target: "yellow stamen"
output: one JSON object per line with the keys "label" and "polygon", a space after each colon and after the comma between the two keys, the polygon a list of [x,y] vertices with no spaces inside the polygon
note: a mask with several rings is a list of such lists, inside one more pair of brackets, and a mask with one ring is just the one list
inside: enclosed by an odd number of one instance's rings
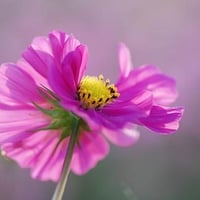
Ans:
{"label": "yellow stamen", "polygon": [[80,100],[81,104],[81,106],[87,109],[90,108],[100,109],[101,108],[107,104],[112,102],[121,95],[117,92],[117,88],[113,85],[115,84],[110,84],[110,82],[108,79],[105,81],[104,82],[104,78],[101,74],[99,77],[89,76],[84,77],[81,82],[78,88],[77,93],[78,99]]}

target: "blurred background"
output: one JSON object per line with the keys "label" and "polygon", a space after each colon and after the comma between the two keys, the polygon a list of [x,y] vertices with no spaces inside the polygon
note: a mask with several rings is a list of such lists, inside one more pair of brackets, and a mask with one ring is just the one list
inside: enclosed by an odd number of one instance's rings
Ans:
{"label": "blurred background", "polygon": [[[184,117],[176,134],[168,136],[156,134],[144,129],[140,129],[141,137],[136,145],[126,148],[112,146],[109,156],[94,169],[84,176],[76,176],[71,174],[65,195],[65,199],[76,200],[86,200],[91,199],[100,200],[104,199],[115,200],[200,200],[200,141],[199,124],[200,120],[199,107],[200,97],[199,90],[200,70],[200,0],[170,0],[166,1],[154,0],[125,0],[121,1],[111,0],[57,0],[36,0],[32,1],[22,0],[0,0],[0,63],[7,62],[15,62],[34,37],[40,35],[45,35],[53,29],[59,29],[73,34],[83,43],[87,44],[89,49],[89,58],[88,73],[95,75],[102,74],[114,81],[118,76],[117,49],[119,41],[125,42],[130,48],[133,62],[136,67],[146,63],[158,65],[162,71],[176,78],[180,96],[174,105],[181,105],[185,107]],[[50,200],[54,191],[55,183],[49,182],[41,182],[30,178],[29,170],[20,169],[15,163],[0,158],[0,200]]]}

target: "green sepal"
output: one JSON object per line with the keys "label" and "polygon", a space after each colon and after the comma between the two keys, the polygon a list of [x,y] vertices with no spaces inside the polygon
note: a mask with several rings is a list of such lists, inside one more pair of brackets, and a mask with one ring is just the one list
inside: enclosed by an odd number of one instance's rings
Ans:
{"label": "green sepal", "polygon": [[66,110],[59,104],[60,101],[58,97],[50,90],[44,86],[38,88],[38,90],[41,96],[48,102],[52,105],[51,108],[44,108],[34,102],[32,102],[35,107],[40,111],[46,115],[47,115],[52,119],[51,123],[47,126],[36,130],[34,131],[51,130],[59,130],[60,132],[60,137],[57,146],[61,141],[67,137],[71,136],[71,135],[73,131],[74,125],[78,120],[79,124],[77,130],[79,135],[82,131],[90,131],[90,129],[86,122],[84,120],[73,113]]}

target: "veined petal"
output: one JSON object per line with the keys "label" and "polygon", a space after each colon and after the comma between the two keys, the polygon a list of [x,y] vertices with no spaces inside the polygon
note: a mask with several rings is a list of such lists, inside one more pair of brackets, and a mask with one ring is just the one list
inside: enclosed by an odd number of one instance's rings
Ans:
{"label": "veined petal", "polygon": [[31,47],[36,51],[45,52],[55,58],[58,63],[60,63],[66,55],[70,52],[75,50],[77,46],[81,45],[80,44],[79,40],[78,40],[74,37],[63,32],[62,31],[54,30],[55,31],[50,32],[48,36],[49,37],[38,37],[34,38],[33,43],[32,41]]}
{"label": "veined petal", "polygon": [[[68,54],[63,61],[63,69],[62,74],[66,84],[71,90],[71,92],[76,92],[78,84],[78,82],[82,76],[86,66],[85,60],[86,59],[81,56],[86,56],[81,54],[84,53],[85,55],[84,48],[85,50],[84,46],[80,46],[75,49],[76,50],[69,53]],[[84,62],[84,65],[81,63]],[[80,73],[81,71],[81,75]],[[67,77],[66,75],[67,73]]]}
{"label": "veined petal", "polygon": [[72,86],[66,83],[64,77],[59,69],[55,67],[53,67],[49,69],[48,76],[48,82],[51,88],[60,99],[64,99],[66,101],[71,101],[75,99],[76,91],[72,89]]}
{"label": "veined petal", "polygon": [[75,50],[79,45],[80,47],[80,43],[79,40],[78,40],[71,35],[69,35],[66,40],[64,44],[63,53],[63,58],[64,60],[65,56],[69,55],[67,54],[73,51],[75,51]]}
{"label": "veined petal", "polygon": [[106,129],[102,131],[104,132],[103,133],[109,141],[118,146],[125,146],[123,147],[129,146],[135,143],[139,139],[139,135],[140,135],[138,131],[137,131],[135,127],[129,125],[120,130],[115,131]]}
{"label": "veined petal", "polygon": [[[118,129],[122,128],[125,124],[129,122],[136,123],[138,120],[138,118],[143,117],[148,115],[149,111],[150,110],[144,110],[140,109],[137,105],[129,103],[129,104],[126,105],[122,104],[121,107],[117,107],[111,106],[104,109],[96,115],[96,120],[98,119],[100,124],[102,124],[109,129],[110,128],[114,129]],[[120,105],[119,103],[118,105]]]}
{"label": "veined petal", "polygon": [[68,53],[66,57],[64,58],[61,71],[54,67],[50,68],[49,73],[49,83],[51,87],[55,92],[59,96],[60,96],[65,99],[65,98],[70,97],[73,101],[76,97],[76,93],[78,85],[79,82],[82,77],[86,67],[87,61],[87,47],[80,45],[75,50]]}
{"label": "veined petal", "polygon": [[46,88],[50,88],[50,86],[48,84],[46,77],[43,76],[34,69],[35,68],[31,66],[25,59],[21,58],[21,59],[17,61],[17,66],[18,64],[19,68],[26,72],[27,74],[31,74],[31,76],[35,82],[38,86],[45,86]]}
{"label": "veined petal", "polygon": [[[125,124],[131,120],[133,122],[136,118],[137,117],[133,118],[134,117],[133,112],[129,111],[131,110],[128,111],[128,107],[126,110],[121,110],[123,111],[117,110],[113,112],[102,112],[104,111],[97,113],[93,113],[93,119],[91,115],[91,118],[98,124],[99,124],[104,127],[109,129],[118,130],[122,128]],[[121,115],[120,113],[121,111]],[[123,112],[123,116],[122,114]]]}
{"label": "veined petal", "polygon": [[30,47],[26,49],[27,50],[23,52],[23,57],[30,65],[32,67],[41,75],[45,78],[47,78],[48,70],[49,68],[56,67],[56,64],[52,56],[45,52],[38,50],[33,49],[33,47]]}
{"label": "veined petal", "polygon": [[120,92],[121,91],[122,91],[132,88],[133,91],[143,90],[147,89],[145,90],[151,91],[153,95],[153,99],[154,103],[162,105],[167,105],[170,103],[174,102],[177,96],[176,85],[176,84],[173,78],[167,76],[160,72],[156,67],[150,65],[147,65],[140,67],[130,72],[129,76],[125,79],[121,81],[118,82],[117,86]]}
{"label": "veined petal", "polygon": [[132,87],[136,84],[144,80],[149,77],[162,72],[156,67],[152,65],[145,65],[140,67],[139,67],[132,70],[127,77],[128,78],[121,80],[123,81],[118,81],[116,85],[117,85],[118,89],[121,90],[128,89],[126,88]]}
{"label": "veined petal", "polygon": [[36,102],[40,102],[41,101],[41,97],[38,93],[37,86],[32,77],[27,73],[14,64],[2,64],[0,68],[0,85],[1,83],[0,91],[0,95],[1,95],[3,99],[5,95],[7,98],[14,99],[16,102],[21,103],[29,104],[34,101]]}
{"label": "veined petal", "polygon": [[0,109],[1,114],[0,117],[0,144],[2,144],[6,142],[15,142],[27,137],[31,134],[37,130],[42,127],[46,127],[50,122],[50,118],[49,118],[45,115],[32,107],[22,106],[24,107],[17,107],[11,106],[6,108],[1,106]]}
{"label": "veined petal", "polygon": [[73,37],[68,35],[63,32],[59,31],[54,31],[50,33],[49,33],[48,37],[39,37],[35,38],[30,46],[23,54],[24,59],[39,73],[43,76],[47,78],[48,70],[51,67],[55,67],[59,69],[59,72],[61,68],[61,64],[66,55],[72,51],[74,51],[78,45],[80,45],[79,41]]}
{"label": "veined petal", "polygon": [[81,56],[81,63],[79,67],[74,69],[74,70],[75,81],[78,85],[79,83],[83,77],[84,73],[85,73],[86,67],[88,63],[88,49],[86,45],[79,45],[77,48],[77,49],[79,52]]}
{"label": "veined petal", "polygon": [[52,32],[54,33],[50,33],[49,36],[50,45],[52,50],[54,59],[55,59],[57,64],[61,64],[63,56],[63,50],[65,39],[65,35],[61,32]]}
{"label": "veined petal", "polygon": [[145,118],[142,118],[141,117],[140,122],[148,128],[156,132],[159,132],[165,134],[169,134],[174,132],[178,129],[179,125],[179,122],[183,114],[183,108],[179,107],[169,108],[167,107],[153,106],[151,112],[149,116]]}
{"label": "veined petal", "polygon": [[66,148],[67,146],[66,144],[63,149],[63,145],[64,143],[63,141],[61,145],[60,143],[59,149],[56,149],[56,146],[59,140],[59,132],[57,131],[51,131],[49,132],[45,132],[46,136],[43,137],[43,144],[38,148],[40,148],[33,158],[32,163],[38,163],[33,165],[32,166],[31,173],[33,178],[38,178],[41,180],[49,180],[58,181],[60,177],[66,152]]}
{"label": "veined petal", "polygon": [[119,104],[122,104],[130,106],[134,106],[138,109],[135,109],[141,113],[141,114],[145,114],[149,113],[153,103],[153,97],[152,92],[151,92],[147,90],[138,90],[137,88],[133,87],[134,88],[129,88],[123,91],[118,91],[120,92],[120,96],[117,101],[112,104],[112,105],[108,106],[109,107],[113,106],[113,105],[118,107],[119,108],[123,107]]}
{"label": "veined petal", "polygon": [[19,165],[24,168],[31,168],[31,173],[33,178],[38,178],[41,180],[49,180],[58,181],[61,172],[63,161],[64,163],[65,152],[67,151],[58,151],[58,154],[54,154],[54,150],[58,141],[59,137],[57,132],[51,131],[41,131],[34,134],[30,134],[30,136],[21,141],[13,143],[7,143],[3,145],[2,144],[2,149],[5,153],[5,155],[9,157],[18,162]]}
{"label": "veined petal", "polygon": [[[58,133],[51,131],[41,131],[33,134],[21,141],[13,143],[8,143],[2,146],[2,150],[4,151],[6,155],[13,159],[17,161],[21,167],[27,168],[31,168],[33,178],[38,178],[41,180],[49,180],[58,181],[60,176],[62,167],[64,160],[68,143],[68,139],[63,140],[59,145],[55,152],[54,150],[58,141]],[[81,133],[79,141],[75,148],[72,161],[71,166],[73,172],[80,175],[85,173],[94,167],[101,160],[107,155],[109,151],[109,147],[106,141],[100,134],[94,133]]]}
{"label": "veined petal", "polygon": [[152,91],[153,93],[153,99],[155,104],[166,105],[167,105],[174,102],[178,95],[177,92],[176,87],[176,83],[174,79],[163,74],[157,74],[159,75],[155,75],[155,76],[148,79],[142,83],[141,82],[141,87],[145,87],[143,86],[146,85],[148,90]]}
{"label": "veined petal", "polygon": [[73,172],[80,175],[85,173],[87,172],[96,166],[97,163],[105,157],[106,157],[109,151],[109,146],[104,138],[98,133],[90,132],[91,133],[85,132],[80,135],[79,141],[75,148],[72,161],[71,166]]}

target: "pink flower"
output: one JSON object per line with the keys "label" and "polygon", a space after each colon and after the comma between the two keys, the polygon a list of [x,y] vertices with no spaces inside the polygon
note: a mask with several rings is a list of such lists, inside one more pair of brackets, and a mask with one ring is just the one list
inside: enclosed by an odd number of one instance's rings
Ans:
{"label": "pink flower", "polygon": [[166,107],[176,99],[177,95],[174,80],[160,72],[155,66],[147,65],[134,69],[132,67],[129,51],[123,43],[119,48],[119,57],[120,75],[116,84],[112,84],[101,75],[99,77],[89,76],[84,76],[88,58],[87,47],[72,36],[58,31],[54,31],[46,37],[37,37],[23,54],[23,57],[15,64],[10,63],[2,64],[0,68],[0,81],[1,85],[0,92],[0,142],[2,150],[6,156],[18,162],[21,167],[31,168],[32,177],[42,180],[49,180],[58,181],[60,176],[62,167],[72,128],[72,123],[74,116],[81,119],[78,138],[74,151],[71,166],[71,170],[77,174],[83,174],[91,169],[108,154],[109,150],[108,140],[113,143],[120,146],[127,146],[132,144],[138,139],[139,134],[135,128],[136,125],[141,125],[160,133],[169,134],[177,130],[183,111],[181,107]]}

